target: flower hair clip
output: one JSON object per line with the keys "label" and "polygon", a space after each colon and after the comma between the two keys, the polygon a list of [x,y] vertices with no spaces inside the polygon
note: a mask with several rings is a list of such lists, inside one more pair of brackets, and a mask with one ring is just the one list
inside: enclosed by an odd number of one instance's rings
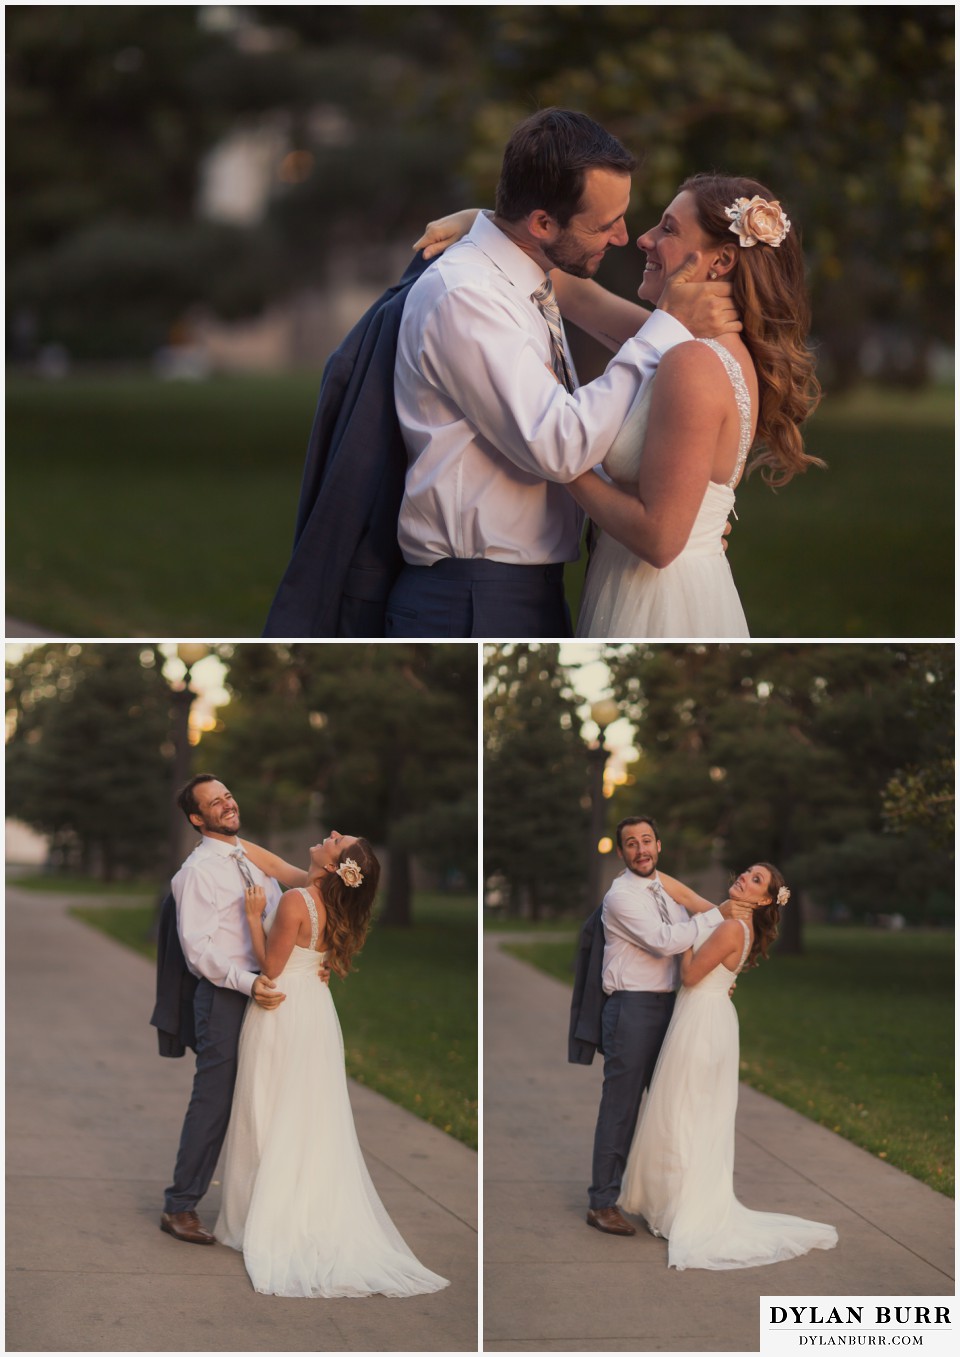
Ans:
{"label": "flower hair clip", "polygon": [[778,891],[776,899],[776,904],[779,906],[783,906],[789,901],[791,893],[789,889],[785,886],[782,886]]}
{"label": "flower hair clip", "polygon": [[336,869],[336,873],[346,886],[354,888],[359,886],[363,880],[363,874],[358,865],[353,859],[347,858]]}
{"label": "flower hair clip", "polygon": [[782,242],[792,227],[778,200],[768,201],[759,196],[749,199],[742,197],[736,199],[732,206],[724,208],[725,215],[732,220],[729,230],[738,236],[740,246],[744,248],[761,243],[777,248]]}

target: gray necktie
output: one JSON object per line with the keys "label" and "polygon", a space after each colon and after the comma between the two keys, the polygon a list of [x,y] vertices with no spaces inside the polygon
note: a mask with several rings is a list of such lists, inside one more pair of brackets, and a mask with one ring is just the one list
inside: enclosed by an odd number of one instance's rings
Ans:
{"label": "gray necktie", "polygon": [[671,922],[668,905],[667,901],[659,881],[652,881],[650,887],[652,893],[657,904],[662,920],[667,923]]}
{"label": "gray necktie", "polygon": [[567,359],[564,345],[562,323],[551,279],[547,276],[541,284],[530,297],[538,306],[546,322],[550,333],[554,372],[559,380],[570,393],[574,390],[573,378]]}
{"label": "gray necktie", "polygon": [[238,847],[232,851],[230,855],[237,863],[239,871],[247,888],[255,887],[257,883],[254,878],[250,869],[250,864],[242,849]]}

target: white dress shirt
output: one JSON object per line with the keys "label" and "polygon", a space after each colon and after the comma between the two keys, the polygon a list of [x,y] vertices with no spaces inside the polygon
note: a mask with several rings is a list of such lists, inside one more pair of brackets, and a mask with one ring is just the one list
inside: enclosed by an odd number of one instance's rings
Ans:
{"label": "white dress shirt", "polygon": [[[171,888],[176,902],[178,931],[187,966],[194,975],[205,978],[215,985],[250,995],[259,967],[251,942],[244,907],[244,881],[237,861],[230,856],[239,845],[203,835],[200,843],[173,878]],[[264,887],[267,901],[266,914],[276,908],[282,892],[278,883],[258,869],[248,857],[244,862],[255,883]]]}
{"label": "white dress shirt", "polygon": [[659,877],[643,878],[626,869],[612,884],[603,900],[602,919],[605,936],[602,987],[607,995],[620,990],[668,992],[678,987],[679,955],[687,950],[701,932],[711,930],[724,921],[718,907],[690,916],[686,909],[670,898],[661,886],[668,918],[664,919],[651,886],[654,881],[660,886]]}
{"label": "white dress shirt", "polygon": [[582,514],[563,485],[602,461],[643,384],[653,375],[663,352],[692,336],[677,320],[657,311],[611,361],[602,377],[570,393],[554,378],[549,327],[531,295],[543,281],[544,271],[481,212],[468,235],[445,252],[414,284],[407,298],[400,327],[395,375],[396,407],[408,454],[406,486],[399,519],[399,542],[406,562],[423,566],[446,557],[481,558],[517,564],[553,564],[577,559]]}

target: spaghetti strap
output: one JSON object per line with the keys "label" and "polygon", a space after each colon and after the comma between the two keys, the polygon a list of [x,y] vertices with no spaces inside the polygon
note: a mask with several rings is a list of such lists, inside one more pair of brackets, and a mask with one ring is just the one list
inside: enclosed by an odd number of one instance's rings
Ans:
{"label": "spaghetti strap", "polygon": [[740,418],[740,435],[737,460],[733,474],[725,484],[730,488],[734,488],[742,472],[752,442],[751,431],[751,402],[746,382],[741,366],[725,346],[715,339],[700,338],[696,342],[700,342],[711,348],[721,360],[732,384]]}
{"label": "spaghetti strap", "polygon": [[319,939],[320,932],[318,915],[316,905],[311,892],[306,887],[299,887],[298,890],[306,901],[311,921],[311,927],[310,950],[316,950],[316,945]]}
{"label": "spaghetti strap", "polygon": [[737,967],[737,975],[741,971],[746,961],[751,943],[751,937],[750,930],[747,924],[744,920],[740,919],[739,921],[745,933],[745,941],[740,960]]}

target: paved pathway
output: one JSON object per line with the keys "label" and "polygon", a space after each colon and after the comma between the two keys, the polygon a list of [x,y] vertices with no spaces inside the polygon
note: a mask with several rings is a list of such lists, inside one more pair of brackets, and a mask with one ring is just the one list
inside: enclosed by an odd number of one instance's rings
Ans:
{"label": "paved pathway", "polygon": [[30,622],[25,621],[6,615],[5,620],[5,637],[9,639],[22,639],[33,638],[40,639],[52,637],[58,634],[47,630],[43,629]]}
{"label": "paved pathway", "polygon": [[[476,1154],[361,1085],[351,1084],[351,1099],[367,1163],[385,1204],[414,1252],[453,1284],[436,1295],[405,1299],[303,1300],[259,1296],[252,1290],[239,1253],[221,1246],[201,1248],[177,1242],[159,1230],[162,1189],[168,1183],[192,1076],[192,1058],[161,1060],[149,1018],[153,1003],[153,964],[65,914],[69,898],[10,889],[7,894],[7,1351],[476,1351]],[[217,1185],[202,1203],[201,1217],[211,1226],[220,1205]]]}
{"label": "paved pathway", "polygon": [[501,935],[488,935],[484,949],[484,1315],[486,1351],[757,1351],[761,1295],[953,1295],[954,1202],[763,1095],[741,1085],[736,1151],[738,1196],[751,1208],[782,1211],[836,1224],[840,1237],[839,1248],[769,1267],[720,1272],[667,1270],[665,1243],[643,1232],[632,1238],[606,1237],[584,1223],[593,1133],[602,1074],[600,1058],[590,1068],[566,1064],[569,988],[500,951]]}

